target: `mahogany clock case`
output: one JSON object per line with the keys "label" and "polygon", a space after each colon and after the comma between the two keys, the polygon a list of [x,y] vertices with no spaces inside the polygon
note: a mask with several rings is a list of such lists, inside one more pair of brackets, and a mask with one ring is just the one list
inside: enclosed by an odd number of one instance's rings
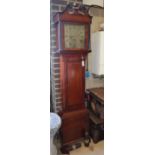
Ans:
{"label": "mahogany clock case", "polygon": [[74,14],[70,14],[66,9],[66,11],[57,13],[54,17],[54,19],[56,30],[56,51],[60,57],[60,80],[61,84],[62,104],[62,110],[60,114],[62,121],[62,125],[60,130],[62,139],[62,146],[70,144],[80,139],[84,138],[85,132],[88,132],[88,126],[89,122],[88,111],[85,106],[84,102],[85,96],[84,97],[85,91],[85,60],[87,56],[88,52],[90,52],[90,26],[92,17],[87,14],[83,15],[79,14],[76,10]]}

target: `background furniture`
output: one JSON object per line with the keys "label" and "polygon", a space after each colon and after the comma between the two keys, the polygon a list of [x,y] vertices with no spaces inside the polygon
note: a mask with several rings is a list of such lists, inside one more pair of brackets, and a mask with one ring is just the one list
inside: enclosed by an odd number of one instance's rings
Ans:
{"label": "background furniture", "polygon": [[91,138],[92,138],[94,143],[96,143],[101,140],[104,139],[104,88],[102,87],[98,88],[95,88],[89,89],[86,91],[87,107],[89,111],[89,120],[90,126],[89,130]]}

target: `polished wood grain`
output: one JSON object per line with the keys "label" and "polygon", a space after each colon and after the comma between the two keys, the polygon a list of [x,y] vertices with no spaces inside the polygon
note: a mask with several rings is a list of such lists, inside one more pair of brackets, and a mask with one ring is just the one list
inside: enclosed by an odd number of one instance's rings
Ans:
{"label": "polished wood grain", "polygon": [[92,18],[92,17],[88,15],[84,15],[76,14],[77,15],[73,14],[75,15],[70,14],[67,12],[59,12],[55,14],[54,18],[54,22],[56,23],[61,21],[70,22],[75,22],[84,23],[91,24]]}
{"label": "polished wood grain", "polygon": [[83,110],[78,110],[66,113],[65,112],[62,118],[62,126],[61,130],[62,134],[62,140],[64,145],[71,143],[75,141],[75,139],[77,140],[84,136],[85,131],[88,131],[88,113],[87,109],[81,109]]}
{"label": "polished wood grain", "polygon": [[[86,131],[88,131],[89,126],[88,121],[89,117],[88,116],[88,112],[84,105],[85,79],[85,60],[87,56],[88,52],[90,52],[90,26],[92,17],[88,15],[70,14],[66,11],[66,12],[57,13],[54,17],[55,26],[57,27],[56,29],[57,33],[56,42],[57,47],[55,51],[57,53],[59,53],[60,59],[60,76],[62,100],[62,111],[59,113],[62,119],[61,133],[62,141],[62,146],[64,146],[76,141],[79,139],[83,138]],[[81,24],[85,26],[85,41],[84,48],[65,48],[64,43],[64,25],[65,23],[76,24]]]}
{"label": "polished wood grain", "polygon": [[82,66],[82,60],[83,62],[82,57],[84,58],[84,55],[78,54],[70,54],[66,55],[61,55],[61,59],[60,57],[61,63],[60,62],[61,66],[60,71],[61,72],[60,76],[62,80],[61,79],[61,84],[63,92],[63,111],[68,111],[84,108],[84,96],[85,82],[85,66]]}
{"label": "polished wood grain", "polygon": [[98,88],[94,88],[88,89],[88,90],[91,95],[92,96],[97,100],[103,105],[104,105],[104,87],[100,87]]}

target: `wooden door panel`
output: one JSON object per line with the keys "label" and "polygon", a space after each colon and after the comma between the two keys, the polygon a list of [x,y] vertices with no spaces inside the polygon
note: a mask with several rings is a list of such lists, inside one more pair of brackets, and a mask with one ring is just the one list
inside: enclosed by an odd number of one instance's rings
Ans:
{"label": "wooden door panel", "polygon": [[87,130],[88,132],[88,113],[87,109],[83,109],[81,110],[77,110],[73,112],[64,113],[62,119],[61,131],[63,134],[62,138],[63,142],[64,143],[68,143],[76,139],[78,139],[85,136],[84,135],[84,134]]}
{"label": "wooden door panel", "polygon": [[82,86],[83,82],[82,78],[83,76],[83,72],[81,66],[81,62],[75,62],[73,63],[68,63],[67,66],[67,78],[68,76],[67,81],[67,100],[68,98],[67,102],[68,106],[70,106],[74,104],[75,106],[75,104],[79,104],[82,100],[82,95],[83,91],[82,93],[83,84]]}
{"label": "wooden door panel", "polygon": [[65,72],[66,79],[64,84],[65,86],[65,97],[66,95],[65,102],[65,110],[70,111],[70,110],[74,110],[80,108],[84,106],[84,87],[85,81],[84,76],[85,68],[86,67],[82,66],[82,60],[81,55],[77,54],[78,55],[73,55],[65,56]]}

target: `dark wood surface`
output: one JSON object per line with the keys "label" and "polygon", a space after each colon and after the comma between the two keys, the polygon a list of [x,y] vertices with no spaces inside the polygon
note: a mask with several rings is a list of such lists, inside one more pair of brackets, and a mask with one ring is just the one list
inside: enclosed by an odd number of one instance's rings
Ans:
{"label": "dark wood surface", "polygon": [[66,145],[71,143],[75,141],[75,140],[79,140],[81,137],[85,137],[84,136],[85,131],[88,131],[88,124],[89,122],[88,117],[89,119],[88,114],[88,110],[86,109],[81,109],[83,110],[78,110],[66,113],[63,114],[62,119],[62,123],[63,121],[61,129],[62,135],[62,139],[63,145]]}
{"label": "dark wood surface", "polygon": [[65,55],[61,55],[60,57],[61,65],[60,71],[61,69],[60,79],[61,77],[61,84],[63,99],[63,111],[65,112],[74,110],[79,109],[84,107],[84,98],[85,80],[84,76],[85,72],[85,68],[86,67],[82,66],[82,58],[81,54],[69,54]]}
{"label": "dark wood surface", "polygon": [[98,87],[100,88],[96,88],[88,89],[89,93],[94,97],[99,100],[101,104],[104,104],[104,87]]}
{"label": "dark wood surface", "polygon": [[[88,115],[88,111],[85,107],[84,103],[85,85],[85,65],[82,63],[86,61],[85,60],[87,55],[90,51],[89,47],[90,43],[90,27],[91,19],[92,19],[89,15],[71,14],[70,15],[67,11],[65,12],[58,13],[54,16],[54,20],[56,28],[56,46],[57,44],[56,52],[58,52],[60,57],[60,80],[61,84],[62,104],[62,110],[60,113],[62,120],[61,132],[62,142],[62,148],[66,148],[64,146],[68,145],[78,140],[83,138],[86,131],[88,131],[89,119]],[[76,49],[65,49],[64,46],[64,24],[66,23],[77,24],[81,24],[85,25],[85,44],[84,49],[74,48]]]}
{"label": "dark wood surface", "polygon": [[89,111],[89,117],[91,120],[95,125],[99,125],[103,123],[103,120],[98,117],[91,111]]}
{"label": "dark wood surface", "polygon": [[58,53],[65,54],[78,54],[76,53],[81,54],[87,54],[91,52],[91,50],[75,49],[74,50],[72,49],[67,49],[69,50],[63,49],[65,50],[57,49],[56,50],[56,54],[60,54]]}
{"label": "dark wood surface", "polygon": [[89,127],[90,127],[89,129],[92,140],[93,138],[94,143],[96,143],[101,140],[104,139],[104,88],[102,87],[98,88],[94,88],[90,89],[87,90],[87,98],[89,114],[89,123],[90,123]]}
{"label": "dark wood surface", "polygon": [[54,22],[56,23],[60,21],[69,22],[71,22],[76,23],[74,22],[82,23],[91,24],[92,18],[91,16],[87,15],[74,14],[70,14],[67,12],[59,12],[55,14],[54,17]]}

